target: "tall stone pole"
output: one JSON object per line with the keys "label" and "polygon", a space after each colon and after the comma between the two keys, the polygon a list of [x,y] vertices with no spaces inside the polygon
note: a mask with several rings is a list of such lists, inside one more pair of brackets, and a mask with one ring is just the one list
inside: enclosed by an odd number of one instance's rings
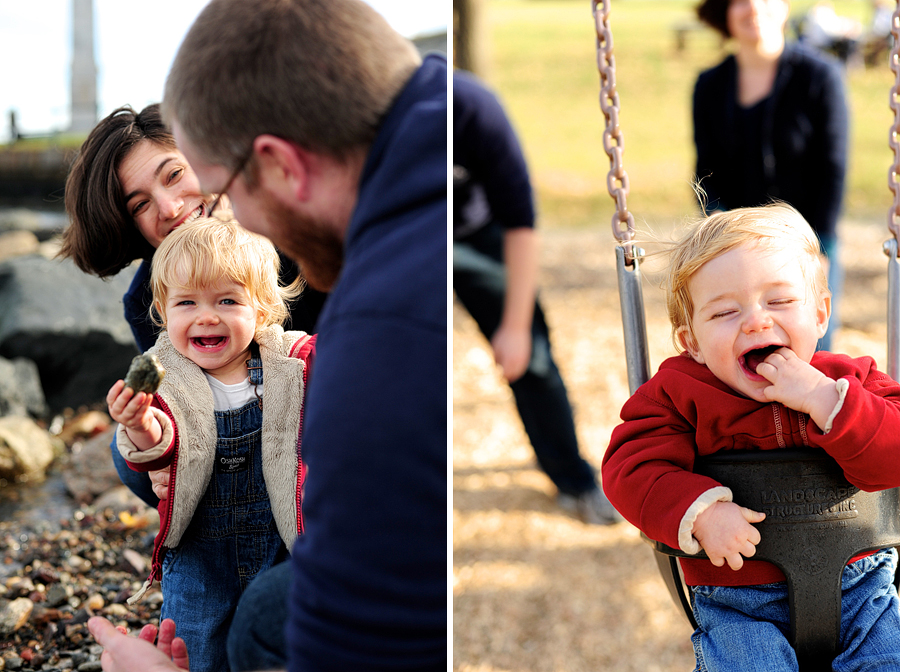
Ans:
{"label": "tall stone pole", "polygon": [[71,75],[71,122],[70,131],[78,133],[90,131],[97,122],[97,71],[94,56],[93,15],[93,0],[72,0],[73,30],[73,51]]}

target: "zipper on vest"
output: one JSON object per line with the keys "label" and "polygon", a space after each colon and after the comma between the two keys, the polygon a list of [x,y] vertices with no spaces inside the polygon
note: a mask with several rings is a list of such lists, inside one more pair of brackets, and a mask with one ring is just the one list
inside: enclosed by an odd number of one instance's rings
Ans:
{"label": "zipper on vest", "polygon": [[304,480],[304,467],[302,459],[302,438],[304,423],[306,403],[306,394],[308,387],[308,362],[304,361],[303,381],[304,385],[297,444],[298,474],[296,493],[298,536],[304,534],[304,526],[302,508],[302,488]]}
{"label": "zipper on vest", "polygon": [[156,400],[162,409],[171,420],[174,433],[173,437],[174,449],[173,457],[170,468],[169,495],[167,499],[167,513],[165,530],[161,530],[161,537],[159,543],[155,545],[151,562],[151,573],[139,591],[127,600],[127,604],[133,604],[137,602],[143,597],[153,584],[154,580],[161,581],[162,576],[162,562],[160,558],[160,554],[171,526],[178,455],[179,441],[177,425],[174,421],[171,411],[166,404],[160,397],[156,396]]}

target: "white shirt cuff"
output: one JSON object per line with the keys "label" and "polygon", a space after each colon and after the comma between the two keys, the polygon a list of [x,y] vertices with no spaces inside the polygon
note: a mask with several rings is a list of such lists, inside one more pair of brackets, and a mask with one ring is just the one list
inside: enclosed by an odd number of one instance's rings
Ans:
{"label": "white shirt cuff", "polygon": [[836,389],[840,398],[829,416],[823,429],[823,434],[827,434],[831,431],[834,420],[842,408],[844,402],[850,385],[849,380],[845,378],[841,378],[836,381]]}

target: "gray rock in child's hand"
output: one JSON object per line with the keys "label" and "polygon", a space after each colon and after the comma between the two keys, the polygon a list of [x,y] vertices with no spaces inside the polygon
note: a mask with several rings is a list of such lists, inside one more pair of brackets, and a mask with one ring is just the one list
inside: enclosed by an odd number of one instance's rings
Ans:
{"label": "gray rock in child's hand", "polygon": [[131,388],[136,392],[155,393],[165,375],[165,370],[155,354],[143,354],[134,358],[124,380],[125,386]]}

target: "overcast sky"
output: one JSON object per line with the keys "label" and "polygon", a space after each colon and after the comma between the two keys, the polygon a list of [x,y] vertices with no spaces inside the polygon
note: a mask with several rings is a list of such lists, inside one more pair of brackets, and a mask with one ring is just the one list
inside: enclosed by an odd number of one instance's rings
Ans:
{"label": "overcast sky", "polygon": [[[69,87],[71,63],[71,0],[30,0],[19,2],[0,0],[0,143],[9,141],[9,112],[15,109],[19,130],[23,133],[43,133],[67,128],[69,124]],[[166,75],[179,45],[194,19],[209,0],[94,0],[95,57],[98,70],[98,113],[101,118],[122,104],[130,104],[137,109],[160,100]],[[448,27],[451,9],[450,0],[368,0],[399,32],[410,37]]]}

